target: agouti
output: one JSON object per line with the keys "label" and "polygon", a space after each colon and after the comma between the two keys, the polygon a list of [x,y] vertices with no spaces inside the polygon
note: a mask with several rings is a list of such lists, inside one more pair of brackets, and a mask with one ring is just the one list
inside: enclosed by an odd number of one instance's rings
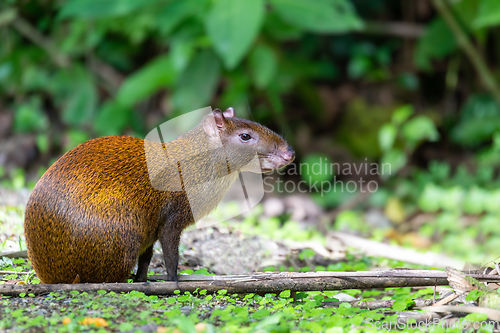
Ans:
{"label": "agouti", "polygon": [[[153,252],[153,244],[159,239],[162,247],[165,265],[169,280],[177,281],[178,250],[181,233],[188,226],[215,208],[231,185],[238,178],[238,171],[244,171],[250,160],[257,154],[261,169],[257,172],[265,172],[284,167],[294,160],[294,152],[284,139],[269,129],[257,123],[234,117],[234,110],[230,108],[223,112],[217,109],[203,118],[200,124],[177,139],[165,144],[124,136],[102,137],[85,142],[65,154],[50,167],[36,185],[27,204],[24,224],[29,257],[38,276],[42,283],[103,282],[125,282],[138,259],[138,268],[134,281],[146,281],[148,268]],[[150,160],[146,161],[146,155],[159,149],[165,151],[175,167],[163,165],[165,154],[148,155],[148,159],[157,159],[154,179],[150,179]],[[176,176],[180,180],[181,188],[174,188]],[[188,181],[196,186],[186,189]],[[186,173],[191,174],[191,180],[187,179]]]}

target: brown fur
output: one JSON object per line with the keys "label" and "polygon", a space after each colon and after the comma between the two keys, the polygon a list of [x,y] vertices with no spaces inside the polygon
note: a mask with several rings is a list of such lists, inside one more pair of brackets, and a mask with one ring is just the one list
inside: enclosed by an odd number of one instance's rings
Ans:
{"label": "brown fur", "polygon": [[[29,257],[38,276],[43,283],[71,283],[78,275],[81,282],[125,282],[139,257],[136,281],[145,281],[154,242],[159,239],[162,245],[167,273],[170,280],[177,280],[178,249],[181,232],[189,225],[195,222],[184,190],[174,191],[163,191],[153,188],[150,181],[146,161],[144,140],[125,136],[102,137],[83,143],[64,155],[50,167],[37,184],[27,204],[25,219],[25,230]],[[233,165],[208,166],[203,164],[203,159],[191,161],[190,167],[202,185],[208,176],[206,171],[213,167],[217,174],[235,171],[247,163],[252,154],[231,137],[237,131],[247,127],[261,136],[257,148],[259,156],[273,156],[285,151],[293,152],[282,138],[270,130],[260,125],[246,120],[227,117],[221,137],[224,144],[224,152]],[[196,196],[196,202],[204,215],[214,209],[236,177],[234,172],[234,177],[216,182],[209,186],[201,186]],[[167,144],[167,153],[179,157],[198,151],[202,151],[210,141],[201,142],[197,139],[202,133],[202,125],[199,126],[173,142]],[[159,181],[168,182],[173,169],[165,168]]]}

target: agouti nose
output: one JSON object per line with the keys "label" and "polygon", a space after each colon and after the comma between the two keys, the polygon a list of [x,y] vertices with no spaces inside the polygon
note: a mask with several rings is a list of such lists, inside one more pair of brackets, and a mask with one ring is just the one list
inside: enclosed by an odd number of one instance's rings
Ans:
{"label": "agouti nose", "polygon": [[293,160],[295,156],[295,152],[290,148],[288,148],[288,150],[284,152],[281,153],[281,157],[286,161],[291,161]]}

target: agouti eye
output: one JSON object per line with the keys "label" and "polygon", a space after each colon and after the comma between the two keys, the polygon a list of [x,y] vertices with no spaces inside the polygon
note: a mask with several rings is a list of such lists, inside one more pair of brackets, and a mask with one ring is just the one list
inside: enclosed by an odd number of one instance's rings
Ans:
{"label": "agouti eye", "polygon": [[249,134],[245,133],[241,134],[240,133],[240,137],[243,141],[247,141],[251,139],[251,136]]}

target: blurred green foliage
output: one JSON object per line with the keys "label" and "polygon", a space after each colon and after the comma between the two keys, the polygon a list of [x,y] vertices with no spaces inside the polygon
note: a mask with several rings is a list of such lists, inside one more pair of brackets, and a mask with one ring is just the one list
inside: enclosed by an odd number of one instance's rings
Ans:
{"label": "blurred green foliage", "polygon": [[[495,92],[480,84],[485,80],[470,66],[471,60],[462,50],[455,31],[432,5],[434,1],[426,1],[427,13],[419,13],[412,4],[377,0],[370,1],[348,0],[263,0],[247,1],[225,0],[78,0],[36,1],[6,0],[0,3],[0,111],[11,112],[13,120],[10,135],[36,135],[36,147],[45,157],[42,163],[49,164],[55,156],[95,136],[122,134],[142,136],[159,123],[182,113],[209,105],[221,107],[234,106],[240,116],[253,118],[282,131],[297,151],[299,162],[312,166],[321,159],[333,161],[330,147],[346,149],[344,162],[353,163],[363,160],[391,164],[393,178],[419,172],[419,168],[433,167],[421,151],[432,144],[444,161],[467,150],[468,164],[477,168],[488,167],[497,172],[500,160],[500,110]],[[496,0],[445,1],[465,37],[471,40],[493,77],[498,77],[498,7]],[[344,192],[328,194],[318,202],[327,207],[334,207],[355,195]],[[331,181],[335,174],[315,173],[300,175],[309,182]],[[19,178],[22,172],[6,170],[1,174]],[[393,22],[408,23],[405,29],[390,28]],[[427,190],[418,182],[414,199]],[[388,188],[400,188],[386,176]],[[448,165],[453,170],[464,160],[454,161]],[[385,195],[372,200],[383,202],[392,196]],[[299,136],[306,127],[310,137]],[[412,20],[400,13],[413,12]]]}
{"label": "blurred green foliage", "polygon": [[14,129],[18,132],[47,131],[49,116],[44,108],[56,108],[55,118],[71,131],[84,129],[95,135],[112,135],[122,133],[127,130],[143,135],[153,124],[147,122],[141,103],[149,103],[155,94],[168,92],[168,98],[161,107],[172,116],[209,105],[219,90],[222,104],[235,106],[244,112],[248,103],[256,95],[266,96],[275,112],[284,112],[280,96],[290,92],[299,79],[313,79],[335,74],[334,65],[326,61],[310,62],[308,56],[317,46],[312,45],[309,51],[290,54],[281,48],[282,43],[307,41],[307,33],[339,33],[361,28],[363,23],[348,0],[322,0],[311,3],[298,0],[213,1],[203,0],[172,1],[168,0],[118,0],[98,1],[78,0],[58,1],[47,4],[37,0],[25,5],[22,1],[9,0],[1,4],[3,25],[12,28],[4,30],[3,43],[0,53],[0,95],[8,106],[16,110]]}

